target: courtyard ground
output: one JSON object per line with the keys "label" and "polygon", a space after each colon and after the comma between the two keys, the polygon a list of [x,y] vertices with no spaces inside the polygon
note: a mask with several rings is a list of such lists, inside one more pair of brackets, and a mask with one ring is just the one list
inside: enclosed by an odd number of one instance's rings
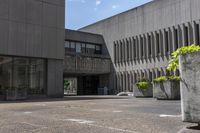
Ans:
{"label": "courtyard ground", "polygon": [[141,99],[142,98],[137,99],[133,97],[100,96],[85,96],[83,97],[66,97],[62,99],[50,99],[32,100],[13,102],[0,102],[0,133],[193,133],[200,132],[197,130],[187,129],[187,127],[191,127],[196,126],[196,124],[182,123],[181,118],[180,101],[158,101],[154,99],[149,98]]}

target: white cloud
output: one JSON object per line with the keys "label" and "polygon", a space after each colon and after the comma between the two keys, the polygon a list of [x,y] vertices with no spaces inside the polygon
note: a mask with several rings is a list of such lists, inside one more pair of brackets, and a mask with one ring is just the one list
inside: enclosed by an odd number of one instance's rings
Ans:
{"label": "white cloud", "polygon": [[112,9],[114,9],[118,8],[118,5],[112,5]]}
{"label": "white cloud", "polygon": [[100,5],[101,3],[101,1],[100,0],[96,0],[96,5]]}

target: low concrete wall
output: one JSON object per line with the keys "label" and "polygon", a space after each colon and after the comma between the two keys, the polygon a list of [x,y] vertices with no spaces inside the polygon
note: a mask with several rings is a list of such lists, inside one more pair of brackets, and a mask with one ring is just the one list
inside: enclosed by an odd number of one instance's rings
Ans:
{"label": "low concrete wall", "polygon": [[189,54],[180,56],[180,70],[182,81],[180,85],[181,87],[181,95],[182,101],[181,99],[182,113],[182,117],[183,121],[188,122],[196,123],[200,123],[200,52]]}
{"label": "low concrete wall", "polygon": [[153,97],[158,99],[169,100],[179,100],[180,98],[180,82],[178,81],[171,81],[167,80],[167,81],[158,82],[154,82],[153,85]]}

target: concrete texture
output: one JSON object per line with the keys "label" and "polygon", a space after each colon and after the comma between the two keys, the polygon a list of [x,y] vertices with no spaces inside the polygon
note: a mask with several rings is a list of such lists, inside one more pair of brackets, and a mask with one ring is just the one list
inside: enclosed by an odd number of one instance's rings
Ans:
{"label": "concrete texture", "polygon": [[200,68],[199,66],[200,62],[199,57],[200,59],[200,52],[189,54],[180,56],[180,71],[182,80],[181,84],[181,88],[182,106],[182,117],[183,121],[189,122],[200,123],[200,98],[199,100],[200,94]]}
{"label": "concrete texture", "polygon": [[192,127],[197,125],[193,124],[183,123],[181,120],[180,101],[158,101],[154,99],[138,99],[131,97],[125,97],[107,96],[103,97],[91,96],[85,97],[67,97],[63,99],[48,99],[36,100],[21,102],[0,102],[0,116],[1,120],[0,125],[0,132],[5,133],[51,133],[198,133],[199,130],[186,129],[188,127]]}
{"label": "concrete texture", "polygon": [[0,0],[0,35],[2,35],[0,39],[0,54],[7,55],[31,57],[47,58],[56,59],[63,59],[64,57],[64,16],[64,12],[65,12],[64,8],[65,4],[64,0]]}
{"label": "concrete texture", "polygon": [[112,83],[113,89],[116,89],[116,92],[122,92],[128,89],[134,89],[132,84],[136,83],[138,79],[146,78],[153,79],[162,75],[166,75],[167,71],[166,68],[168,64],[169,59],[169,55],[179,47],[192,44],[200,44],[199,38],[200,12],[199,4],[200,6],[200,0],[156,0],[135,8],[87,26],[80,29],[82,31],[94,33],[103,35],[110,56],[114,67],[111,75],[111,79],[114,79]]}
{"label": "concrete texture", "polygon": [[153,97],[161,100],[176,100],[180,99],[180,82],[178,81],[171,81],[167,80],[167,81],[158,82],[154,82],[153,85]]}

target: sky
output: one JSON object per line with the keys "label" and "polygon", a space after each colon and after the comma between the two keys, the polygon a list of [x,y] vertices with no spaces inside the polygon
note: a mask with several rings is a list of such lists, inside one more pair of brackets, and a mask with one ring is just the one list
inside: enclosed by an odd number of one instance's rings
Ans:
{"label": "sky", "polygon": [[65,21],[65,28],[76,30],[83,27],[101,20],[117,14],[128,10],[151,1],[153,0],[66,0]]}

